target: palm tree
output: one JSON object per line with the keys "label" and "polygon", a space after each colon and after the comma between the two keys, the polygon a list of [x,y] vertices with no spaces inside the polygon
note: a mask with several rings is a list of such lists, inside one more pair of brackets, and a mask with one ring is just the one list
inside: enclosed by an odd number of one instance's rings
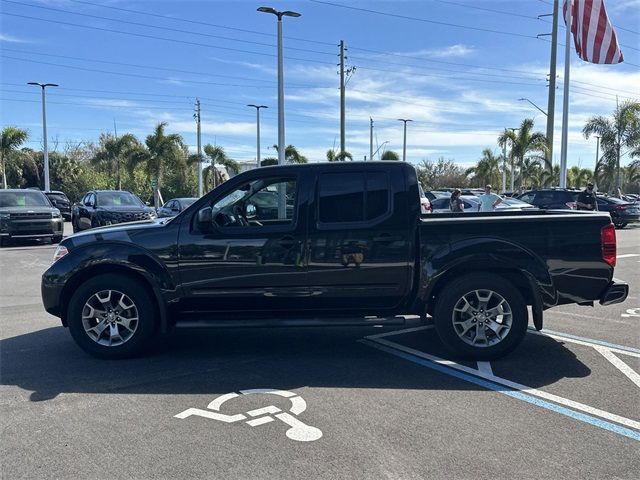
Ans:
{"label": "palm tree", "polygon": [[18,149],[28,138],[28,131],[14,127],[6,127],[1,131],[0,146],[0,162],[1,168],[0,173],[2,174],[3,182],[3,188],[7,190],[6,166],[5,164],[10,154]]}
{"label": "palm tree", "polygon": [[467,176],[473,174],[472,183],[477,186],[483,186],[489,184],[498,185],[500,181],[500,164],[501,156],[495,156],[491,149],[485,148],[482,153],[482,157],[474,167],[470,168],[466,171]]}
{"label": "palm tree", "polygon": [[[514,172],[514,162],[521,169],[525,158],[530,158],[538,162],[544,161],[544,157],[548,149],[546,137],[542,132],[532,132],[534,124],[533,119],[528,118],[524,119],[516,133],[512,130],[505,130],[498,138],[498,143],[503,149],[509,141],[511,145],[511,164],[512,172]],[[519,179],[519,189],[522,189],[524,177],[520,174]]]}
{"label": "palm tree", "polygon": [[567,175],[567,183],[569,188],[580,188],[586,184],[593,176],[593,172],[589,169],[581,168],[578,166],[573,166],[568,170]]}
{"label": "palm tree", "polygon": [[225,180],[220,172],[217,168],[216,165],[224,166],[228,172],[231,172],[235,174],[239,173],[240,167],[238,163],[227,156],[222,146],[213,146],[210,144],[204,145],[204,151],[210,161],[210,165],[203,170],[203,174],[204,184],[207,185],[211,184],[214,189],[217,186]]}
{"label": "palm tree", "polygon": [[628,100],[617,106],[611,119],[601,116],[592,116],[585,125],[582,132],[587,139],[593,134],[600,136],[600,143],[602,150],[602,157],[597,160],[596,171],[597,181],[603,182],[599,184],[610,190],[613,185],[613,178],[615,174],[615,187],[621,188],[620,161],[622,147],[632,149],[632,156],[638,150],[640,141],[640,102]]}
{"label": "palm tree", "polygon": [[126,134],[118,138],[110,134],[103,134],[100,138],[101,148],[91,160],[92,165],[100,166],[111,174],[115,173],[116,178],[115,185],[118,190],[122,190],[121,171],[121,164],[123,160],[127,161],[129,156],[140,147],[140,143],[133,134]]}
{"label": "palm tree", "polygon": [[381,157],[381,160],[392,160],[396,161],[400,160],[400,156],[396,152],[389,150],[385,150],[387,151],[384,151]]}
{"label": "palm tree", "polygon": [[327,150],[326,155],[327,161],[331,162],[338,161],[353,160],[352,156],[349,152],[345,151],[344,152],[336,153],[336,151],[332,149],[328,149],[330,150]]}
{"label": "palm tree", "polygon": [[159,203],[160,189],[163,175],[166,169],[170,168],[176,171],[184,171],[186,167],[186,156],[187,148],[182,138],[179,134],[165,134],[166,121],[157,125],[153,134],[147,136],[145,142],[145,146],[140,145],[131,152],[128,160],[128,164],[131,172],[139,164],[143,164],[146,168],[153,185],[154,202],[154,206],[158,207]]}
{"label": "palm tree", "polygon": [[[297,150],[297,148],[292,145],[288,145],[285,149],[285,163],[296,163],[300,164],[304,163],[308,163],[308,159]],[[273,144],[273,148],[278,152],[278,146]]]}

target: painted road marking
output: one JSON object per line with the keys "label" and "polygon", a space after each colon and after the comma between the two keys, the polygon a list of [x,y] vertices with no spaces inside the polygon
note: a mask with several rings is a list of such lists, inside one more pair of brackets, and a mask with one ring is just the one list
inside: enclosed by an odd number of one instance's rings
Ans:
{"label": "painted road marking", "polygon": [[483,373],[487,375],[493,375],[493,371],[490,362],[486,361],[478,361],[477,364],[478,370]]}
{"label": "painted road marking", "polygon": [[593,347],[600,353],[619,370],[633,382],[636,386],[640,387],[640,375],[637,373],[608,349],[600,346]]}
{"label": "painted road marking", "polygon": [[628,258],[632,257],[636,257],[640,256],[640,254],[624,254],[620,255],[617,255],[617,259]]}
{"label": "painted road marking", "polygon": [[532,328],[528,328],[529,333],[545,336],[566,341],[572,343],[593,347],[597,345],[606,347],[612,351],[618,353],[635,357],[640,359],[640,349],[635,348],[587,338],[565,333],[545,329],[538,331]]}
{"label": "painted road marking", "polygon": [[[410,360],[422,364],[427,361],[426,366],[436,365],[443,368],[445,373],[452,374],[450,368],[488,381],[497,388],[487,387],[507,394],[501,386],[508,387],[528,397],[532,396],[544,399],[542,406],[605,429],[610,430],[640,441],[640,432],[626,429],[619,431],[620,427],[593,417],[599,417],[625,426],[634,429],[640,430],[640,422],[608,412],[562,397],[499,377],[488,371],[485,362],[478,362],[478,370],[390,341],[385,337],[434,328],[428,326],[390,332],[368,336],[360,342]],[[603,342],[572,336],[556,332],[552,334],[533,330],[532,333],[564,340],[573,343],[595,347],[604,348]],[[637,349],[608,343],[606,350],[636,357],[640,355]],[[549,408],[546,401],[554,402],[564,407]],[[540,404],[535,402],[530,398],[519,398],[530,403]],[[584,413],[579,414],[572,410],[577,410]],[[440,368],[433,368],[440,371]]]}
{"label": "painted road marking", "polygon": [[[388,343],[384,340],[372,341],[364,339],[359,341],[364,344],[437,371],[469,382],[511,397],[549,410],[624,436],[640,442],[640,432],[611,423],[581,412],[572,410],[518,391],[506,390],[499,384],[478,377],[476,373],[467,374],[461,371],[457,371],[430,360],[406,353],[395,348],[389,347],[379,343],[383,342]],[[474,372],[473,369],[468,369]]]}
{"label": "painted road marking", "polygon": [[[260,426],[275,421],[274,417],[282,421],[290,427],[286,432],[286,436],[293,440],[305,442],[317,440],[323,436],[321,429],[305,424],[295,417],[305,411],[307,406],[305,401],[295,393],[287,391],[274,389],[253,389],[240,391],[240,394],[234,392],[222,395],[211,401],[207,407],[210,411],[196,408],[190,408],[173,416],[176,418],[185,419],[191,416],[197,416],[229,423],[245,420],[249,417],[259,417],[245,422],[252,427]],[[290,413],[284,412],[279,408],[273,405],[249,411],[245,414],[227,415],[218,412],[225,402],[241,396],[251,394],[271,394],[287,398],[291,401]]]}
{"label": "painted road marking", "polygon": [[640,308],[631,308],[633,309],[627,309],[626,312],[627,313],[621,314],[621,317],[627,318],[632,317],[640,317]]}

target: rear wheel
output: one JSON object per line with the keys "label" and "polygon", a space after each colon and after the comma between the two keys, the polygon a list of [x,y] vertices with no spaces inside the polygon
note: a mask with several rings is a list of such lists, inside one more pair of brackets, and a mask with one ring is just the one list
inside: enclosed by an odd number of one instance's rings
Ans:
{"label": "rear wheel", "polygon": [[72,337],[83,350],[96,357],[110,359],[131,357],[143,352],[148,346],[156,328],[155,309],[152,299],[142,285],[125,275],[113,274],[104,274],[96,277],[82,284],[71,298],[67,320]]}
{"label": "rear wheel", "polygon": [[497,358],[508,353],[518,346],[525,334],[528,322],[528,314],[525,303],[518,290],[505,280],[496,275],[488,273],[474,273],[466,275],[447,284],[437,300],[434,312],[434,319],[438,335],[446,346],[456,354],[465,358],[480,360]]}
{"label": "rear wheel", "polygon": [[613,225],[617,228],[621,229],[626,227],[627,225],[627,223],[625,222],[619,222]]}

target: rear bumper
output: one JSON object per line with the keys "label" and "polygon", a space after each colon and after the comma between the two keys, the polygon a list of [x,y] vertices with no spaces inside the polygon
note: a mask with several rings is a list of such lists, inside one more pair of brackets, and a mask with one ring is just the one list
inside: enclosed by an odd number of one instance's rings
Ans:
{"label": "rear bumper", "polygon": [[599,303],[604,306],[620,303],[624,301],[627,297],[629,292],[629,287],[627,283],[621,281],[614,278],[602,295],[600,299]]}

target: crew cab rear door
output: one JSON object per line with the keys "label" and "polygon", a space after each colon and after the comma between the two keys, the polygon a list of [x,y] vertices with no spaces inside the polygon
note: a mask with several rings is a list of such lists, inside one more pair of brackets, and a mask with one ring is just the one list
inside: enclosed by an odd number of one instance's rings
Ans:
{"label": "crew cab rear door", "polygon": [[298,170],[278,169],[277,173],[261,175],[260,171],[242,176],[243,181],[231,180],[222,185],[227,188],[216,189],[207,205],[212,207],[214,226],[210,231],[200,231],[195,220],[197,213],[182,222],[179,240],[179,270],[185,294],[183,308],[200,311],[236,311],[274,310],[278,311],[295,310],[308,292],[305,280],[307,267],[305,259],[307,219],[306,199],[308,195],[310,175]]}
{"label": "crew cab rear door", "polygon": [[309,266],[308,281],[313,294],[310,301],[316,309],[342,309],[351,311],[393,308],[401,302],[407,293],[412,268],[411,241],[409,234],[406,188],[402,168],[391,168],[387,165],[359,167],[354,165],[352,169],[342,168],[338,171],[328,168],[318,173],[313,206],[310,210],[309,239]]}

